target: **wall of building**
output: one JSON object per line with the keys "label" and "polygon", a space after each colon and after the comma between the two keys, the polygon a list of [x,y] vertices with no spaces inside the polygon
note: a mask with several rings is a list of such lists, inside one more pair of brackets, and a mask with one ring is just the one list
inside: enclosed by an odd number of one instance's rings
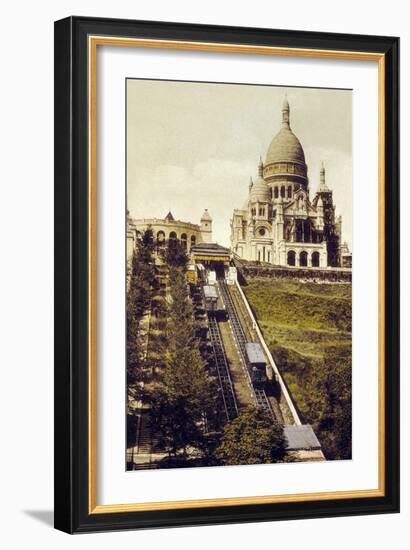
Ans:
{"label": "wall of building", "polygon": [[154,218],[150,219],[133,220],[131,227],[136,231],[137,235],[142,233],[149,227],[153,230],[154,238],[158,240],[163,237],[166,240],[173,238],[181,239],[185,238],[190,242],[193,237],[198,243],[201,238],[201,233],[199,225],[175,220],[176,221],[169,221]]}
{"label": "wall of building", "polygon": [[237,261],[238,269],[238,273],[244,277],[267,277],[273,280],[277,278],[281,279],[286,278],[329,282],[333,282],[352,283],[352,271],[348,268],[334,268],[330,270],[327,268],[314,268],[292,267],[288,267],[260,265],[252,262],[241,263]]}
{"label": "wall of building", "polygon": [[195,224],[176,220],[171,221],[154,218],[131,220],[128,226],[127,233],[127,259],[130,260],[132,252],[139,237],[143,234],[146,229],[151,228],[153,232],[154,239],[158,245],[166,242],[170,239],[176,239],[185,244],[188,253],[193,245],[204,242],[200,226]]}
{"label": "wall of building", "polygon": [[[332,191],[325,186],[325,170],[323,166],[320,172],[320,187],[311,203],[307,180],[302,184],[286,180],[284,185],[284,175],[280,174],[278,179],[268,181],[262,177],[262,159],[259,165],[259,176],[255,182],[251,179],[247,201],[242,210],[234,209],[231,221],[231,231],[230,236],[232,250],[240,257],[249,261],[255,261],[283,266],[322,267],[339,267],[341,263],[340,249],[342,221],[340,215],[336,220]],[[280,161],[272,165],[276,171],[285,171],[287,167],[292,167],[292,174],[300,167],[295,159],[284,163]],[[273,138],[267,156],[272,146],[282,134],[273,132]],[[307,104],[305,116],[308,116],[309,108]],[[264,171],[265,177],[269,177],[266,167]],[[271,154],[269,163],[273,161]],[[285,177],[295,178],[295,175]],[[293,158],[290,152],[289,159]]]}

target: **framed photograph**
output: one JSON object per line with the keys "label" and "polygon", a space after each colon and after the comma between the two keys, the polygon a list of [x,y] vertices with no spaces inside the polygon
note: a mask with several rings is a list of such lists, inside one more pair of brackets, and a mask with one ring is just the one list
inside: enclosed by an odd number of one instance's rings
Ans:
{"label": "framed photograph", "polygon": [[55,22],[55,527],[68,533],[399,512],[399,38],[72,17]]}

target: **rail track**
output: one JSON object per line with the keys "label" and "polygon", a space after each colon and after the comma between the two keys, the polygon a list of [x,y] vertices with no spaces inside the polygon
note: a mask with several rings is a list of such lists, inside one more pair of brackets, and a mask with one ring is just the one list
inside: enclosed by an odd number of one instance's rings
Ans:
{"label": "rail track", "polygon": [[275,419],[275,416],[268,398],[264,389],[260,388],[255,388],[250,378],[248,370],[248,362],[245,345],[246,343],[246,337],[241,323],[234,303],[227,284],[223,276],[221,274],[218,278],[218,286],[230,320],[232,330],[237,346],[253,392],[256,405],[261,408],[273,418],[271,419]]}
{"label": "rail track", "polygon": [[216,368],[222,395],[222,398],[226,416],[228,422],[238,416],[238,408],[233,385],[230,375],[220,331],[217,321],[214,316],[210,315],[208,316],[209,326],[209,332],[213,349]]}

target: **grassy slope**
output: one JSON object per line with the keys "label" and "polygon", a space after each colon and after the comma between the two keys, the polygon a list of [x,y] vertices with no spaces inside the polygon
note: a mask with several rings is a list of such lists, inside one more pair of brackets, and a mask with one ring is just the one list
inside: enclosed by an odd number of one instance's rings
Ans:
{"label": "grassy slope", "polygon": [[350,443],[351,371],[351,285],[307,283],[292,281],[271,280],[264,278],[248,278],[247,285],[243,289],[257,318],[268,345],[282,373],[305,422],[312,423],[322,443],[327,458],[333,459],[349,458],[351,453]]}

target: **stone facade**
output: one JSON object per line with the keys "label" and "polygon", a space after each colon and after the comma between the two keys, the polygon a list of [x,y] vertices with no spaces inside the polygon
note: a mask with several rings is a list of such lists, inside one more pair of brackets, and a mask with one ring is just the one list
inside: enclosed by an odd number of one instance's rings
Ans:
{"label": "stone facade", "polygon": [[242,208],[234,210],[231,222],[231,250],[239,258],[282,266],[309,267],[339,267],[341,263],[340,244],[341,240],[342,220],[340,216],[336,217],[332,191],[326,184],[324,166],[320,172],[320,185],[315,197],[311,201],[304,151],[298,139],[290,128],[290,112],[289,103],[285,99],[282,109],[282,127],[269,146],[264,163],[260,158],[256,180],[250,180],[248,197]]}
{"label": "stone facade", "polygon": [[137,241],[146,229],[151,228],[153,232],[155,242],[160,246],[172,239],[178,240],[185,246],[188,253],[190,252],[192,246],[202,243],[208,243],[212,242],[212,218],[206,209],[201,218],[199,225],[183,221],[175,220],[170,211],[164,219],[153,218],[145,219],[133,219],[128,216],[127,221],[127,260],[130,261]]}

